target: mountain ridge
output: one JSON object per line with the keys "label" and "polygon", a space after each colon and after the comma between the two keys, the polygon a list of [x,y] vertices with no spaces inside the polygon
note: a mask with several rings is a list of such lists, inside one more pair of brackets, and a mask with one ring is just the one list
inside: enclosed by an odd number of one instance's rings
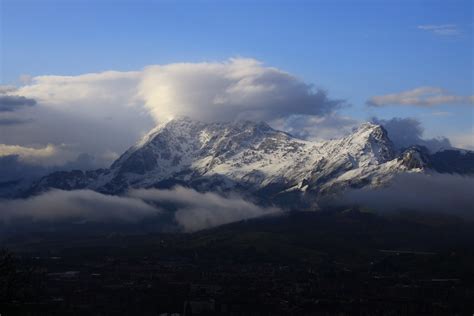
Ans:
{"label": "mountain ridge", "polygon": [[385,129],[380,124],[364,123],[352,133],[340,139],[316,142],[299,139],[287,133],[273,129],[264,122],[245,121],[204,123],[186,118],[180,118],[161,125],[151,131],[141,140],[121,155],[109,168],[90,171],[57,172],[41,178],[28,190],[27,195],[36,194],[53,188],[66,190],[89,189],[108,194],[120,194],[132,188],[169,188],[177,184],[203,191],[214,191],[218,192],[237,191],[266,200],[290,195],[305,196],[313,199],[349,188],[374,187],[387,183],[397,174],[405,172],[438,172],[437,167],[441,166],[441,172],[474,173],[474,152],[457,153],[451,149],[450,160],[463,158],[465,167],[453,171],[443,154],[432,154],[423,146],[412,146],[402,151],[397,151]]}

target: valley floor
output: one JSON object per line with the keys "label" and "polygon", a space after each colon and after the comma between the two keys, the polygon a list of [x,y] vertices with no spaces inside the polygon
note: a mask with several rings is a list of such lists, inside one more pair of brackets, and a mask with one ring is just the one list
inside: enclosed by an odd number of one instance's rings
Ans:
{"label": "valley floor", "polygon": [[348,212],[296,212],[283,216],[246,221],[192,234],[121,234],[89,235],[74,233],[40,233],[11,236],[1,241],[14,255],[10,260],[4,253],[1,272],[0,313],[5,315],[471,315],[474,311],[474,245],[474,224],[450,218],[421,217],[415,214],[407,214],[384,217],[352,211]]}

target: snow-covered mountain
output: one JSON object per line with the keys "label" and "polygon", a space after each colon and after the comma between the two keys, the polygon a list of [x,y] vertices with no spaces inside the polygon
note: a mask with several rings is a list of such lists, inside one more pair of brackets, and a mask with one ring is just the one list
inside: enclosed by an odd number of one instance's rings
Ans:
{"label": "snow-covered mountain", "polygon": [[[341,139],[319,142],[301,140],[281,131],[275,130],[263,122],[205,123],[182,118],[173,120],[153,130],[137,144],[129,149],[107,169],[87,171],[57,172],[42,178],[27,193],[34,194],[53,188],[69,190],[86,188],[109,194],[119,194],[131,188],[167,188],[179,184],[204,191],[221,191],[234,190],[266,200],[286,199],[290,196],[303,196],[313,198],[351,187],[377,186],[387,182],[396,174],[402,172],[430,172],[434,171],[468,173],[474,172],[474,153],[454,150],[431,154],[423,147],[414,146],[397,153],[383,126],[366,122],[351,134]],[[466,162],[459,170],[452,170],[452,166],[458,166],[457,160]],[[446,162],[448,158],[455,161]]]}

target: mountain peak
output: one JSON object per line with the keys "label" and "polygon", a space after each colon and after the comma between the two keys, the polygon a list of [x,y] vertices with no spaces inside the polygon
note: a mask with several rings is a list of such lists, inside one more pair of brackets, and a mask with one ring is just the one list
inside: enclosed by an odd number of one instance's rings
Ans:
{"label": "mountain peak", "polygon": [[393,144],[389,138],[387,132],[383,126],[371,122],[367,122],[362,124],[357,128],[356,128],[352,134],[347,137],[353,139],[357,139],[374,143],[380,143],[392,148]]}
{"label": "mountain peak", "polygon": [[387,139],[388,141],[388,136],[387,132],[383,126],[375,123],[369,122],[365,122],[355,129],[352,135],[361,135],[372,136],[377,139]]}
{"label": "mountain peak", "polygon": [[187,138],[201,135],[200,140],[205,140],[207,135],[215,133],[217,131],[226,135],[231,135],[245,133],[251,136],[251,135],[264,134],[270,132],[277,132],[266,123],[262,121],[239,120],[228,122],[214,122],[208,123],[192,119],[186,116],[180,116],[158,125],[154,128],[134,146],[135,149],[143,146],[152,141],[157,136],[164,133],[168,133],[170,136]]}
{"label": "mountain peak", "polygon": [[333,150],[346,153],[352,157],[359,157],[363,164],[369,165],[382,163],[394,159],[395,155],[395,151],[392,143],[385,129],[380,125],[368,122],[362,124],[347,136],[339,140],[330,141],[328,145],[334,148]]}

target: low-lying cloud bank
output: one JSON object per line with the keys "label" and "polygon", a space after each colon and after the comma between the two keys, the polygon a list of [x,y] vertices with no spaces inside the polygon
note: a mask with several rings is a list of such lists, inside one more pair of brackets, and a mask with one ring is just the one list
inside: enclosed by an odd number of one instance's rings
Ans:
{"label": "low-lying cloud bank", "polygon": [[281,213],[281,210],[275,207],[260,207],[237,196],[224,197],[214,193],[200,193],[194,190],[180,187],[169,190],[147,189],[134,190],[123,196],[116,196],[106,195],[88,190],[65,191],[59,190],[54,190],[26,199],[8,200],[0,201],[0,222],[7,224],[13,223],[17,220],[40,222],[82,221],[93,222],[105,222],[116,221],[137,222],[148,217],[156,216],[164,213],[163,205],[169,206],[171,204],[176,207],[174,218],[178,226],[186,232],[191,232],[233,222],[265,215]]}
{"label": "low-lying cloud bank", "polygon": [[403,210],[410,210],[428,213],[440,213],[462,217],[470,220],[474,219],[474,177],[468,177],[450,174],[399,174],[388,186],[377,189],[358,189],[346,191],[338,203],[350,205],[358,205],[362,207],[366,207],[381,213],[398,211]]}
{"label": "low-lying cloud bank", "polygon": [[30,219],[34,221],[59,221],[71,219],[72,220],[84,220],[96,222],[112,220],[136,221],[148,215],[156,214],[159,210],[141,200],[127,197],[111,196],[102,194],[88,190],[79,190],[71,191],[53,190],[40,195],[25,199],[19,200],[8,200],[0,202],[0,220],[4,222],[9,222],[16,219]]}
{"label": "low-lying cloud bank", "polygon": [[237,196],[223,197],[215,193],[200,193],[194,190],[181,187],[176,187],[175,189],[169,190],[158,190],[154,189],[142,190],[133,190],[129,195],[146,201],[163,202],[176,204],[178,207],[175,217],[176,221],[187,231],[194,231],[238,221],[245,219],[253,218],[265,215],[281,213],[282,210],[275,207],[261,207],[256,205]]}
{"label": "low-lying cloud bank", "polygon": [[[75,222],[97,222],[101,223],[118,222],[127,222],[134,223],[154,217],[169,221],[169,212],[173,212],[170,224],[185,232],[192,232],[242,220],[263,216],[283,213],[282,209],[275,207],[261,207],[236,195],[224,196],[214,193],[202,193],[183,187],[176,187],[170,190],[148,189],[133,190],[122,196],[110,196],[87,190],[66,191],[54,190],[26,199],[0,201],[0,223],[11,226],[18,222],[54,223]],[[444,214],[457,216],[471,220],[474,220],[474,178],[448,174],[400,174],[388,186],[376,189],[355,189],[344,192],[337,201],[326,201],[327,205],[355,205],[372,210],[381,214],[406,210],[410,210],[428,214]]]}

